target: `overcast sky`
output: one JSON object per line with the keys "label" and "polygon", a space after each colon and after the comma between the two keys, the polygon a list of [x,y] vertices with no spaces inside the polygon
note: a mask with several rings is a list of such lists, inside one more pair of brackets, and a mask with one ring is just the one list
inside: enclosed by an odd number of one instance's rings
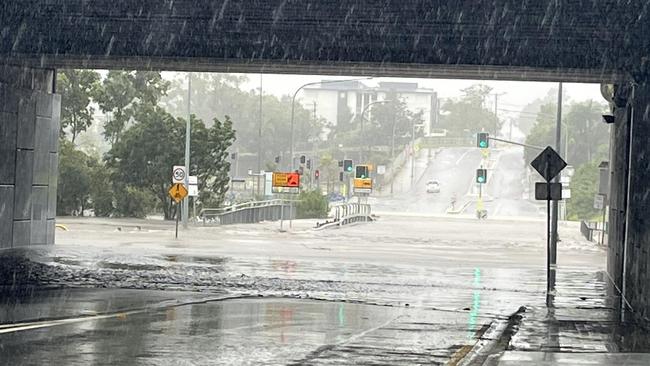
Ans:
{"label": "overcast sky", "polygon": [[[461,90],[474,84],[481,83],[491,86],[497,94],[506,93],[499,97],[499,103],[521,109],[527,104],[537,98],[544,97],[551,88],[557,87],[557,83],[472,80],[428,79],[386,78],[371,79],[362,81],[369,86],[381,81],[394,81],[417,82],[420,87],[431,88],[438,92],[439,96],[443,98],[456,97],[461,94]],[[287,75],[267,74],[263,76],[264,92],[276,95],[292,94],[297,88],[306,83],[326,79],[346,79],[351,77],[334,77],[314,75]],[[599,84],[573,84],[564,84],[564,90],[572,100],[577,101],[592,99],[605,103],[600,93]],[[249,82],[244,86],[248,89],[259,89],[259,74],[248,74]]]}
{"label": "overcast sky", "polygon": [[[420,87],[435,89],[440,98],[453,98],[461,95],[461,90],[475,84],[480,83],[488,85],[493,88],[493,92],[499,94],[499,108],[501,116],[507,118],[519,115],[513,111],[520,111],[524,106],[538,98],[544,97],[553,88],[557,88],[558,83],[540,82],[500,81],[478,80],[432,79],[402,78],[389,78],[383,77],[362,81],[370,87],[382,81],[417,82]],[[341,76],[302,75],[264,74],[263,79],[263,85],[264,93],[279,96],[293,94],[297,88],[306,83],[324,80],[344,80],[356,77],[354,76]],[[591,99],[602,103],[606,103],[600,93],[600,84],[592,84],[564,83],[565,100],[580,101]],[[243,90],[259,89],[260,74],[246,74],[249,81],[243,85]],[[183,73],[164,73],[165,78],[184,78]],[[489,101],[491,106],[493,101]],[[503,111],[512,110],[513,112]]]}

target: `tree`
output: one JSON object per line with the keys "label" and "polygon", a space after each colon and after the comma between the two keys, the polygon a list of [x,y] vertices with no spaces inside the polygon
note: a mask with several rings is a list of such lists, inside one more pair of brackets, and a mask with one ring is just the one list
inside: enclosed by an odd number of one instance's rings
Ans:
{"label": "tree", "polygon": [[104,127],[104,136],[111,146],[117,143],[135,114],[141,106],[155,106],[166,93],[170,83],[161,78],[160,73],[140,71],[109,71],[107,76],[97,94],[97,101],[101,109],[108,117]]}
{"label": "tree", "polygon": [[590,162],[582,165],[577,169],[570,184],[571,192],[571,199],[568,200],[567,210],[567,214],[570,219],[577,220],[590,220],[601,213],[593,207],[594,197],[597,191],[597,187],[599,176],[598,168],[596,162]]}
{"label": "tree", "polygon": [[89,166],[90,157],[80,151],[75,149],[73,144],[66,140],[60,140],[60,151],[59,174],[57,197],[57,215],[73,215],[78,214],[83,216],[83,212],[88,206],[91,183],[91,170]]}
{"label": "tree", "polygon": [[[135,124],[126,130],[107,155],[107,163],[114,171],[113,181],[120,183],[125,190],[139,189],[154,196],[158,201],[166,219],[172,219],[174,212],[168,193],[171,184],[171,166],[180,164],[184,161],[185,120],[175,118],[160,107],[150,105],[139,109],[134,118]],[[227,150],[235,139],[232,124],[228,118],[222,122],[215,118],[212,128],[207,128],[202,121],[193,116],[191,120],[192,133],[191,146],[192,163],[189,174],[198,176],[202,202],[220,206],[227,188],[229,166]]]}
{"label": "tree", "polygon": [[408,140],[410,142],[413,125],[420,125],[423,121],[422,114],[411,112],[403,99],[395,93],[389,93],[386,97],[390,102],[373,105],[371,111],[365,115],[366,119],[370,114],[369,121],[364,121],[364,132],[361,136],[360,115],[356,128],[343,134],[342,132],[337,132],[337,137],[341,138],[349,133],[349,142],[345,145],[368,146],[392,146],[392,137],[395,136],[395,147],[403,146]]}
{"label": "tree", "polygon": [[58,92],[62,95],[61,112],[61,135],[65,136],[67,130],[71,136],[71,142],[74,144],[78,135],[86,130],[92,125],[93,121],[94,108],[90,106],[92,100],[99,90],[100,82],[99,84],[100,76],[97,72],[89,70],[61,70],[57,75]]}
{"label": "tree", "polygon": [[493,133],[495,128],[500,131],[502,123],[500,120],[495,123],[496,119],[494,112],[484,107],[484,102],[491,92],[491,88],[485,85],[478,84],[462,90],[463,94],[460,98],[448,100],[442,106],[441,125],[448,130],[451,136],[466,137],[474,134],[483,130],[488,131]]}
{"label": "tree", "polygon": [[[554,146],[555,136],[556,118],[554,114],[556,110],[556,104],[550,103],[541,106],[534,125],[526,139],[526,144],[542,147],[550,146]],[[532,149],[524,149],[524,158],[527,166],[531,163],[540,152]]]}
{"label": "tree", "polygon": [[[538,98],[526,105],[522,110],[517,119],[517,125],[519,128],[526,136],[530,134],[532,129],[537,121],[538,115],[541,111],[542,106],[547,105],[551,105],[556,106],[557,102],[558,88],[551,88],[543,98]],[[568,101],[568,97],[564,93],[565,100],[564,102]]]}
{"label": "tree", "polygon": [[[563,117],[562,133],[563,133],[561,144],[565,145],[565,137],[567,133],[569,138],[568,147],[568,156],[565,157],[565,146],[559,153],[566,159],[567,163],[576,167],[594,160],[605,159],[607,155],[609,146],[609,133],[605,125],[598,122],[606,109],[606,105],[591,101],[573,103],[567,106],[567,112]],[[555,145],[556,113],[556,103],[551,103],[541,106],[536,122],[526,139],[526,143],[542,147]],[[527,164],[536,156],[537,152],[527,149],[524,154]]]}
{"label": "tree", "polygon": [[326,184],[326,190],[328,193],[332,192],[332,187],[333,189],[335,183],[338,179],[339,168],[338,165],[338,161],[335,160],[330,153],[325,153],[320,159],[320,167],[319,165],[321,175],[320,177],[320,181],[325,180]]}
{"label": "tree", "polygon": [[[237,132],[236,148],[242,153],[257,153],[260,145],[259,136],[259,90],[243,91],[240,86],[248,79],[228,74],[192,73],[191,111],[210,128],[213,118],[224,120],[227,115],[233,123],[233,127]],[[262,166],[272,163],[275,156],[290,152],[291,97],[285,96],[278,98],[272,95],[263,95],[262,147]],[[294,122],[294,138],[296,149],[312,148],[310,142],[317,139],[323,128],[323,120],[314,120],[311,113],[296,100]],[[187,118],[187,80],[184,76],[173,82],[168,94],[163,100],[163,104],[173,116]]]}
{"label": "tree", "polygon": [[569,148],[567,160],[572,165],[577,166],[597,160],[607,159],[609,144],[609,133],[608,128],[605,124],[601,123],[602,116],[607,110],[606,104],[590,100],[579,103],[575,103],[571,105],[564,119],[567,126],[567,131],[562,131],[569,134]]}

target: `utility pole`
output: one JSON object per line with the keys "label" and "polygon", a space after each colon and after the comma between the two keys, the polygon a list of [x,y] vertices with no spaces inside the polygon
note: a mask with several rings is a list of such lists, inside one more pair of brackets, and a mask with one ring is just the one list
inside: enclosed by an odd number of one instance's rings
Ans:
{"label": "utility pole", "polygon": [[413,119],[412,123],[411,144],[411,172],[410,176],[411,180],[411,188],[412,188],[414,184],[415,172],[415,120]]}
{"label": "utility pole", "polygon": [[[547,306],[552,306],[555,289],[556,277],[557,255],[558,229],[559,201],[553,199],[552,204],[552,208],[550,241],[549,256],[548,260],[549,264],[549,268],[547,288]],[[558,92],[556,126],[555,147],[556,151],[561,151],[562,110],[563,85],[560,81]],[[552,182],[559,183],[560,181],[560,175],[557,175]]]}
{"label": "utility pole", "polygon": [[[259,109],[259,113],[258,136],[258,141],[257,164],[257,173],[259,174],[261,171],[261,165],[263,146],[262,134],[263,124],[263,108],[262,110],[263,102],[263,74],[260,74],[260,88]],[[260,196],[260,177],[258,174],[257,179],[257,195]]]}
{"label": "utility pole", "polygon": [[[192,79],[191,73],[188,72],[188,90],[187,113],[186,131],[185,154],[185,168],[186,172],[185,177],[185,186],[189,188],[190,164],[190,153],[191,131],[191,77]],[[187,197],[183,200],[182,209],[182,218],[183,226],[186,230],[188,227],[189,205],[189,197]]]}
{"label": "utility pole", "polygon": [[395,147],[395,143],[396,121],[396,108],[393,108],[392,134],[391,145],[391,170],[392,174],[390,190],[391,195],[393,194],[394,190],[394,181],[396,176],[395,171],[394,163],[395,155],[394,157]]}

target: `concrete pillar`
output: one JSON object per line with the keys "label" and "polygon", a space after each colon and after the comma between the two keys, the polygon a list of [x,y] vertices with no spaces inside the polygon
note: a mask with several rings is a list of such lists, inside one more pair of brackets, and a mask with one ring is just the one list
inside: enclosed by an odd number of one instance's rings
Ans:
{"label": "concrete pillar", "polygon": [[623,247],[625,240],[626,215],[629,156],[629,132],[631,117],[630,111],[632,106],[627,104],[631,89],[626,85],[617,85],[615,89],[613,112],[615,122],[611,130],[610,142],[611,146],[610,179],[610,202],[608,252],[607,270],[616,287],[612,289],[610,295],[619,296],[622,288],[623,258]]}
{"label": "concrete pillar", "polygon": [[55,71],[0,65],[0,249],[50,244],[54,243],[58,165],[58,138],[60,122],[60,96],[53,93],[55,77]]}
{"label": "concrete pillar", "polygon": [[629,211],[627,215],[627,226],[626,235],[624,280],[625,294],[633,310],[632,317],[626,317],[626,319],[649,322],[650,318],[650,195],[650,81],[644,81],[635,85],[630,100],[630,132],[632,136],[630,145],[629,194]]}

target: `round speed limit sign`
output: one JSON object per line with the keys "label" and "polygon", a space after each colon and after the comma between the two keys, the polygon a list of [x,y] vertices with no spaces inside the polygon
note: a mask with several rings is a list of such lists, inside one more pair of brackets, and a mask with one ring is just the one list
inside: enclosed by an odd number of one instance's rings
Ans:
{"label": "round speed limit sign", "polygon": [[173,170],[173,183],[184,183],[185,181],[186,172],[185,171],[185,167],[179,166],[175,166]]}

